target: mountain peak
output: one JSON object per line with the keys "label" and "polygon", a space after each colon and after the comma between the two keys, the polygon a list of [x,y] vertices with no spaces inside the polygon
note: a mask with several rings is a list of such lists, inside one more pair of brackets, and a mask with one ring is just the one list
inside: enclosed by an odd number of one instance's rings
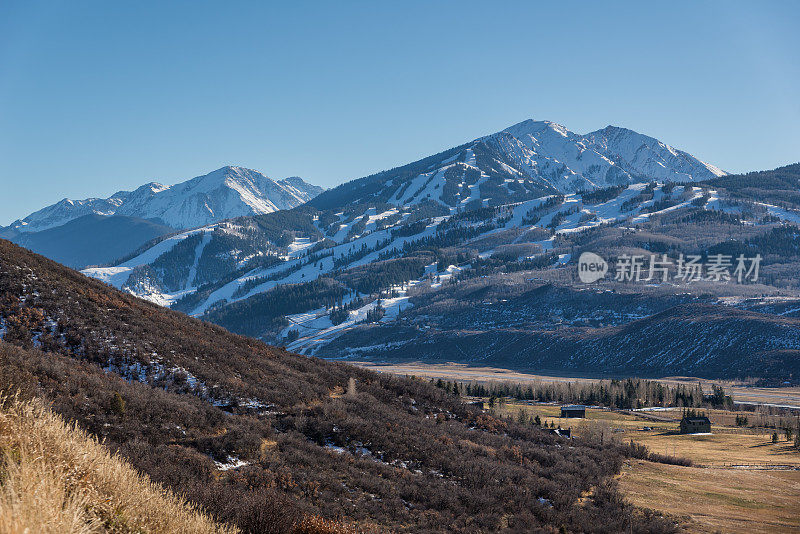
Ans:
{"label": "mountain peak", "polygon": [[157,182],[150,182],[140,186],[132,192],[122,191],[106,199],[92,198],[81,200],[64,199],[12,224],[10,228],[22,232],[33,232],[56,227],[88,214],[113,215],[123,215],[155,220],[177,229],[187,229],[245,215],[263,214],[283,209],[290,209],[306,202],[321,192],[322,188],[309,184],[298,178],[289,182],[277,182],[258,171],[240,166],[228,165],[211,172],[171,186],[167,186]]}
{"label": "mountain peak", "polygon": [[215,171],[212,171],[209,175],[220,173],[227,174],[235,174],[239,175],[254,174],[264,176],[266,176],[262,173],[256,170],[241,166],[235,165],[227,165],[220,168]]}
{"label": "mountain peak", "polygon": [[401,205],[420,202],[436,202],[450,209],[459,209],[466,204],[475,205],[479,200],[491,206],[524,201],[558,192],[568,193],[610,186],[653,181],[697,181],[710,179],[725,173],[687,153],[675,149],[657,140],[628,129],[612,126],[585,135],[577,134],[561,124],[547,120],[526,119],[502,130],[412,163],[344,184],[325,193],[313,203],[316,207],[340,208],[344,205],[378,201]]}
{"label": "mountain peak", "polygon": [[588,146],[598,151],[610,155],[612,160],[625,167],[637,177],[668,181],[700,181],[726,175],[726,172],[687,153],[657,139],[623,127],[609,125],[602,129],[589,133],[583,136]]}
{"label": "mountain peak", "polygon": [[564,126],[553,121],[545,120],[538,121],[533,119],[527,119],[503,130],[503,132],[510,133],[519,139],[521,135],[532,135],[547,130],[551,130],[565,136],[574,134]]}

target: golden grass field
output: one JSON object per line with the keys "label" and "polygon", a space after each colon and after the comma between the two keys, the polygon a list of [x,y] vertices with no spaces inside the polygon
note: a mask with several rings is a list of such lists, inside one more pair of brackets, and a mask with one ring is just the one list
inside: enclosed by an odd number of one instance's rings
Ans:
{"label": "golden grass field", "polygon": [[631,502],[639,506],[655,509],[679,519],[687,532],[800,532],[800,470],[790,470],[777,466],[793,466],[800,469],[800,453],[781,435],[778,443],[771,443],[771,431],[738,428],[732,425],[737,413],[723,410],[705,410],[712,422],[712,435],[681,435],[676,432],[678,425],[676,421],[655,421],[650,418],[680,419],[680,409],[632,414],[599,409],[588,409],[586,419],[561,419],[559,406],[505,402],[496,408],[498,412],[516,416],[521,409],[531,418],[537,413],[542,420],[566,428],[572,428],[576,435],[602,432],[604,439],[631,440],[645,445],[653,452],[691,458],[696,467],[682,467],[637,460],[626,463],[619,478],[622,491]]}
{"label": "golden grass field", "polygon": [[[577,436],[591,433],[604,439],[636,442],[647,446],[652,452],[690,458],[696,466],[683,467],[638,460],[626,462],[618,479],[622,492],[635,505],[657,510],[678,520],[686,532],[715,533],[767,533],[800,532],[800,469],[800,454],[781,434],[778,443],[771,442],[772,430],[735,427],[735,415],[747,415],[751,423],[778,423],[781,417],[723,410],[703,410],[712,422],[712,435],[681,435],[677,433],[681,410],[628,413],[589,408],[586,419],[560,419],[560,406],[503,401],[494,408],[498,413],[516,417],[521,409],[529,418],[538,414],[542,421],[573,430]],[[368,368],[398,374],[463,381],[556,382],[584,382],[598,379],[533,375],[500,369],[469,367],[457,364],[431,365],[411,363],[394,365],[364,364]],[[783,405],[800,406],[800,388],[755,388],[729,381],[723,385],[737,400]],[[709,390],[712,382],[684,377],[669,377],[658,380],[669,385],[702,383]],[[796,417],[784,417],[785,421],[796,423]]]}
{"label": "golden grass field", "polygon": [[[561,419],[559,406],[506,403],[498,407],[499,412],[514,415],[522,408],[532,418],[536,413],[544,421],[566,428],[573,428],[577,435],[586,432],[602,433],[614,439],[627,441],[631,439],[646,446],[653,452],[691,458],[695,463],[707,466],[722,467],[733,464],[756,464],[795,465],[800,467],[800,453],[787,442],[782,433],[777,444],[771,442],[772,431],[738,428],[724,422],[733,421],[737,413],[755,417],[752,413],[717,410],[702,410],[712,420],[712,435],[681,435],[677,433],[678,421],[657,421],[644,418],[649,417],[679,420],[682,412],[678,409],[660,412],[645,412],[638,415],[599,409],[588,409],[586,419]],[[651,427],[651,431],[643,431],[643,427]]]}
{"label": "golden grass field", "polygon": [[658,510],[682,519],[685,531],[706,533],[723,532],[772,533],[787,532],[800,532],[800,471],[764,471],[712,468],[681,467],[636,460],[624,466],[619,481],[623,494],[636,505]]}
{"label": "golden grass field", "polygon": [[153,483],[119,458],[111,454],[96,440],[74,425],[68,425],[58,416],[49,411],[42,402],[20,402],[13,398],[0,399],[0,524],[0,532],[10,534],[50,533],[54,534],[125,533],[232,533],[238,530],[219,525],[180,498]]}

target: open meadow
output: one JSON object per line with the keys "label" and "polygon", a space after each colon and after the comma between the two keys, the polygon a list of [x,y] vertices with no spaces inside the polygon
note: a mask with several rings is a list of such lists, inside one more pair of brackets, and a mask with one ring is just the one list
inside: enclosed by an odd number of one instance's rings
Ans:
{"label": "open meadow", "polygon": [[[751,412],[736,412],[724,410],[703,410],[712,422],[712,433],[689,435],[677,433],[681,409],[650,411],[615,411],[597,408],[586,409],[586,419],[560,418],[560,406],[506,401],[497,404],[496,411],[518,418],[521,410],[529,419],[539,415],[542,422],[566,429],[571,428],[576,437],[593,435],[602,439],[630,441],[645,445],[653,453],[691,459],[693,466],[687,467],[637,460],[625,463],[618,480],[624,495],[636,505],[661,511],[678,519],[687,532],[800,532],[800,453],[780,430],[777,443],[772,442],[773,429],[735,427],[735,416],[747,416],[754,424],[762,420],[770,424],[780,425],[780,416],[759,416]],[[794,421],[792,417],[783,417],[783,422]]]}
{"label": "open meadow", "polygon": [[[755,388],[743,383],[724,383],[725,389],[735,400],[766,405],[753,411],[714,409],[699,409],[711,419],[711,434],[679,434],[679,426],[682,410],[678,408],[647,410],[616,410],[588,407],[585,418],[561,418],[558,403],[547,404],[501,398],[491,407],[497,414],[532,421],[538,416],[542,424],[571,430],[576,437],[591,437],[604,440],[632,441],[646,446],[652,453],[690,459],[693,465],[689,467],[638,460],[626,462],[617,480],[624,495],[635,505],[657,510],[674,518],[686,532],[714,533],[719,532],[800,532],[800,452],[781,430],[785,425],[797,428],[798,416],[779,412],[775,406],[800,406],[800,388]],[[366,364],[369,368],[397,374],[455,381],[533,383],[595,383],[598,379],[533,375],[500,369],[470,367],[454,364],[437,365],[411,364],[386,365]],[[664,384],[701,384],[704,391],[711,390],[712,381],[680,377],[657,379]],[[747,425],[736,426],[737,417],[747,417]],[[467,398],[472,402],[484,400],[484,408],[489,409],[489,399]],[[772,440],[773,432],[778,434],[777,443]]]}

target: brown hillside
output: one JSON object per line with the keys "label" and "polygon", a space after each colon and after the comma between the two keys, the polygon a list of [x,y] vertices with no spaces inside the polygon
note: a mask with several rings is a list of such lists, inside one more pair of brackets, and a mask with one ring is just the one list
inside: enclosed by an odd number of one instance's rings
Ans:
{"label": "brown hillside", "polygon": [[[21,388],[23,396],[46,396],[56,411],[88,431],[153,479],[182,494],[217,518],[250,532],[412,531],[417,532],[535,531],[632,532],[672,531],[672,525],[626,505],[609,481],[629,451],[625,447],[563,441],[533,428],[484,414],[424,381],[398,378],[289,353],[128,296],[5,241],[0,241],[0,348],[0,383],[6,390]],[[594,487],[591,500],[579,500]]]}

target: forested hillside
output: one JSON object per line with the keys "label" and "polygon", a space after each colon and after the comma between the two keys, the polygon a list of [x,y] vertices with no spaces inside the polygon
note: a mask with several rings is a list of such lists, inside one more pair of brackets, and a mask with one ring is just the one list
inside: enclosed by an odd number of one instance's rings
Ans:
{"label": "forested hillside", "polygon": [[564,440],[533,427],[492,416],[425,381],[378,374],[345,365],[302,356],[249,339],[127,295],[4,241],[0,243],[0,382],[7,391],[20,389],[22,397],[43,396],[55,411],[88,431],[153,479],[182,494],[217,519],[249,532],[339,532],[352,531],[467,532],[483,531],[674,532],[673,524],[623,503],[611,479],[627,456],[638,452],[626,446]]}
{"label": "forested hillside", "polygon": [[[335,189],[310,205],[255,217],[244,217],[175,235],[109,268],[89,269],[83,272],[130,292],[243,334],[330,359],[414,359],[489,364],[535,371],[579,372],[612,376],[680,374],[719,378],[759,378],[772,382],[800,380],[794,351],[799,350],[796,319],[800,305],[800,213],[788,200],[772,203],[746,192],[760,184],[759,195],[778,195],[791,186],[792,166],[757,175],[727,176],[696,183],[654,182],[622,184],[536,198],[533,190],[515,192],[513,198],[484,190],[492,175],[471,186],[476,199],[450,206],[439,196],[435,181],[409,179],[446,156],[452,165],[476,147],[459,149]],[[577,279],[577,260],[584,251],[608,259],[608,275],[591,286]],[[715,258],[728,264],[715,281],[706,272],[690,280],[677,267],[688,258],[707,265]],[[737,261],[759,257],[759,265],[748,278],[736,273]],[[620,275],[624,258],[637,258],[641,268],[626,280]],[[655,260],[671,266],[662,276],[652,277],[646,265]],[[334,209],[320,209],[346,191],[351,201]],[[368,191],[375,183],[391,184],[389,196]],[[649,340],[659,340],[659,350],[649,351]]]}

